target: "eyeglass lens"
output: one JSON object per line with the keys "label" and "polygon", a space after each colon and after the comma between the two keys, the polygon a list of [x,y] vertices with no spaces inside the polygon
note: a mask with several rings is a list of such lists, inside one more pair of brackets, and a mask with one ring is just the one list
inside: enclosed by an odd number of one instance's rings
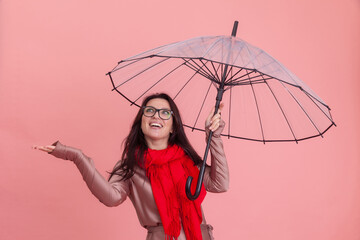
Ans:
{"label": "eyeglass lens", "polygon": [[143,112],[145,116],[149,117],[153,117],[156,113],[157,111],[158,113],[160,118],[164,120],[168,120],[171,117],[172,111],[167,109],[157,109],[153,107],[147,106],[149,107],[145,107]]}

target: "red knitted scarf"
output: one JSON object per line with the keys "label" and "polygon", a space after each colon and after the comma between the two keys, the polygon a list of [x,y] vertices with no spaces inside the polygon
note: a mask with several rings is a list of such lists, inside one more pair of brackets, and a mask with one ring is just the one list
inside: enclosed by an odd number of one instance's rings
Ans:
{"label": "red knitted scarf", "polygon": [[155,201],[157,205],[164,229],[166,239],[177,239],[180,233],[182,223],[187,240],[200,240],[202,237],[200,225],[202,221],[201,203],[206,195],[205,189],[203,184],[199,197],[196,200],[192,201],[187,198],[185,191],[185,184],[188,176],[193,176],[192,189],[194,193],[199,171],[192,160],[186,155],[183,149],[176,145],[172,145],[163,150],[156,150],[148,149],[145,155],[145,166],[146,174],[150,181]]}

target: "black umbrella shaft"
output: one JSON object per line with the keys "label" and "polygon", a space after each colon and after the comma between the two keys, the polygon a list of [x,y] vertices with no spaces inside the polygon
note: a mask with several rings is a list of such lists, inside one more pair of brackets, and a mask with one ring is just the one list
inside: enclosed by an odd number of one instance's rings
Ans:
{"label": "black umbrella shaft", "polygon": [[[207,144],[204,155],[203,161],[198,178],[197,183],[196,189],[194,195],[192,195],[191,190],[191,185],[193,178],[194,177],[189,176],[186,183],[185,189],[188,199],[193,200],[197,199],[200,194],[202,184],[205,171],[206,163],[207,158],[210,147],[213,131],[210,131],[208,138]],[[225,64],[225,65],[220,85],[217,91],[217,95],[216,100],[214,115],[217,113],[221,102],[224,91],[225,81],[228,69],[228,64]],[[232,32],[232,37],[235,37],[236,35],[238,23],[239,22],[235,21],[234,24]]]}
{"label": "black umbrella shaft", "polygon": [[[208,154],[210,147],[213,131],[210,131],[203,159],[203,161],[198,178],[197,183],[196,189],[194,195],[192,195],[191,190],[191,185],[193,178],[194,177],[189,176],[186,183],[186,194],[188,198],[188,199],[193,200],[197,199],[200,194],[202,184],[206,166],[206,162]],[[214,115],[217,113],[221,102],[224,91],[224,86],[226,74],[229,65],[225,65],[221,83],[219,89],[218,87],[217,94],[215,108]]]}

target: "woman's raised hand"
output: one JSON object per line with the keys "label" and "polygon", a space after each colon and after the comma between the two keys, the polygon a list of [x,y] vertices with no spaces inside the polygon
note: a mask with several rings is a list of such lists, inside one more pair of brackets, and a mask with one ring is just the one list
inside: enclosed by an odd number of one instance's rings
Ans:
{"label": "woman's raised hand", "polygon": [[215,107],[213,107],[208,116],[205,123],[205,127],[214,132],[215,131],[219,128],[221,120],[221,111],[223,108],[224,104],[222,103],[221,103],[218,110],[216,114],[214,116]]}
{"label": "woman's raised hand", "polygon": [[49,145],[45,146],[41,146],[35,145],[31,148],[35,149],[39,149],[37,150],[43,151],[49,153],[51,153],[55,148],[55,146]]}

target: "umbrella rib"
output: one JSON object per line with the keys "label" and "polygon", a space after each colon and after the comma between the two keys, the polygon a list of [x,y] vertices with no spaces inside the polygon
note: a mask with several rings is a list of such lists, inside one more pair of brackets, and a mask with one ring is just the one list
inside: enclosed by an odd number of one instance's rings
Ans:
{"label": "umbrella rib", "polygon": [[[224,82],[225,81],[228,82],[226,80],[232,71],[233,67],[234,66],[230,65],[229,64],[230,68],[226,74]],[[229,81],[231,79],[230,77]]]}
{"label": "umbrella rib", "polygon": [[221,79],[222,79],[224,75],[223,76],[224,69],[224,65],[222,64],[220,64],[220,73]]}
{"label": "umbrella rib", "polygon": [[214,42],[212,44],[210,47],[208,47],[207,51],[202,55],[204,59],[205,57],[210,51],[211,50],[215,47],[215,45],[219,44],[217,43],[221,41],[221,38],[220,38],[218,39]]}
{"label": "umbrella rib", "polygon": [[313,121],[303,107],[300,103],[296,98],[286,86],[285,84],[284,86],[284,83],[280,81],[280,82],[282,85],[292,97],[300,107],[307,117],[318,132],[319,133],[321,137],[323,137],[321,132],[319,130],[315,123]]}
{"label": "umbrella rib", "polygon": [[[124,60],[131,59],[141,59],[154,56],[158,56],[160,57],[162,56],[158,54],[164,51],[169,49],[169,46],[171,46],[170,50],[172,47],[176,47],[176,45],[183,43],[180,41],[178,42],[176,42],[168,44],[163,45],[146,51],[135,55],[129,58],[128,58]],[[150,51],[150,53],[153,52],[158,49],[162,49],[161,48],[165,49],[157,53],[157,55],[153,54],[151,55],[147,55]],[[145,57],[136,58],[139,56],[140,56],[142,55]]]}
{"label": "umbrella rib", "polygon": [[185,63],[187,62],[184,62],[182,63],[173,69],[162,77],[150,87],[135,100],[133,101],[135,102],[137,101],[149,91],[155,86],[169,75],[179,68],[183,65],[187,64]]}
{"label": "umbrella rib", "polygon": [[[218,80],[218,81],[220,80],[216,78],[216,77],[206,65],[205,63],[204,66],[212,76],[212,79],[210,80]],[[199,61],[203,63],[202,59],[198,59],[201,60]],[[206,63],[209,61],[208,59]]]}
{"label": "umbrella rib", "polygon": [[[329,113],[331,120],[332,118],[332,116],[329,108]],[[336,125],[333,121],[332,123],[336,126]]]}
{"label": "umbrella rib", "polygon": [[174,101],[177,97],[187,85],[194,77],[197,73],[198,75],[199,70],[197,70],[190,78],[182,87],[177,93],[173,99]]}
{"label": "umbrella rib", "polygon": [[[259,48],[259,52],[256,56],[252,56],[250,53],[249,46],[247,45],[244,46],[246,47],[249,57],[250,60],[248,62],[244,67],[245,67],[251,63],[256,59],[259,58],[257,57],[264,53],[264,51],[260,49]],[[251,60],[250,58],[251,56]]]}
{"label": "umbrella rib", "polygon": [[112,84],[114,88],[111,90],[115,90],[122,96],[131,103],[132,106],[133,104],[139,107],[140,107],[139,105],[132,101],[122,93],[116,88],[115,87],[114,82],[111,75],[111,72],[108,73],[108,74],[110,78]]}
{"label": "umbrella rib", "polygon": [[[237,84],[230,83],[226,85],[230,87],[239,86],[243,86],[250,85],[250,82],[245,82],[243,83],[235,83]],[[262,80],[252,80],[251,83],[251,84],[255,85],[258,84],[262,84],[265,82]],[[266,79],[264,80],[267,80],[272,79],[270,78]]]}
{"label": "umbrella rib", "polygon": [[[114,67],[113,70],[109,71],[112,73],[121,69],[128,66],[138,62],[139,61],[143,59],[140,58],[138,59],[132,60],[131,62],[123,60],[122,60],[119,62],[118,62],[117,66]],[[126,63],[126,62],[128,63],[118,68],[117,67],[122,63]]]}
{"label": "umbrella rib", "polygon": [[[212,74],[210,71],[208,72],[204,70],[204,66],[206,67],[206,66],[202,60],[201,58],[198,59],[203,65],[201,68],[200,65],[195,61],[193,60],[195,59],[191,59],[192,61],[197,67],[194,66],[194,69],[197,70],[201,70],[202,74],[202,76],[206,77],[205,78],[213,80],[213,77],[211,76]],[[209,61],[208,59],[207,62]]]}
{"label": "umbrella rib", "polygon": [[258,103],[255,92],[253,85],[251,80],[249,78],[250,84],[254,98],[255,102],[258,115],[260,125],[263,141],[264,145],[265,143],[265,141],[263,127],[261,117],[261,115],[259,109]]}
{"label": "umbrella rib", "polygon": [[232,98],[232,88],[230,88],[230,94],[229,98],[230,96],[229,106],[229,110],[228,125],[228,140],[230,137],[230,133],[231,129],[230,131],[231,127],[230,128],[231,124],[231,114]]}
{"label": "umbrella rib", "polygon": [[[247,78],[249,79],[244,79],[244,80],[233,83],[227,84],[230,85],[247,85],[250,84],[244,81],[250,80],[254,78],[260,77],[258,76],[254,76],[252,77]],[[272,77],[268,77],[268,78],[259,79],[255,80],[252,80],[252,84],[263,84],[264,82],[264,81],[273,79]]]}
{"label": "umbrella rib", "polygon": [[[274,78],[269,77],[267,78],[260,79],[254,80],[251,82],[254,84],[263,84],[264,82],[265,81],[273,79]],[[260,76],[253,76],[255,77],[251,77],[250,79],[255,78]],[[240,85],[242,85],[241,82]]]}
{"label": "umbrella rib", "polygon": [[[244,70],[246,70],[246,74],[242,74],[244,75],[238,77],[232,80],[234,81],[231,81],[236,83],[239,82],[239,83],[243,81],[250,80],[256,77],[257,77],[261,75],[250,77],[250,73],[251,74],[258,71],[254,70],[256,69],[250,71],[249,73],[247,69]],[[244,78],[243,80],[238,80],[241,79]],[[239,73],[241,71],[240,69]],[[248,78],[245,78],[246,77]]]}
{"label": "umbrella rib", "polygon": [[295,141],[298,142],[291,126],[281,106],[281,105],[278,100],[268,83],[268,82],[264,80],[265,83],[268,87],[273,96],[277,103],[284,117],[291,132],[293,136]]}
{"label": "umbrella rib", "polygon": [[235,63],[239,57],[239,55],[242,60],[243,63],[243,60],[241,56],[241,52],[243,49],[245,45],[246,44],[242,44],[241,48],[237,50],[239,51],[237,51],[238,53],[236,57],[233,61]]}
{"label": "umbrella rib", "polygon": [[[232,76],[229,80],[233,78],[233,77],[239,73],[244,69],[245,69],[247,73],[239,77],[234,79],[230,82],[225,85],[233,85],[231,86],[238,85],[244,85],[240,83],[247,81],[261,76],[261,72],[258,73],[260,74],[250,77],[250,73],[251,74],[254,72],[258,72],[256,69],[251,70],[251,72],[248,72],[248,69],[244,68],[241,68],[236,74]],[[266,79],[264,78],[262,79],[260,80],[256,80],[251,83],[259,83],[257,82],[263,83],[263,81],[264,79],[267,80],[271,79],[273,77],[270,77]],[[242,78],[244,78],[244,79],[240,80],[238,80]],[[244,77],[248,76],[245,78]]]}
{"label": "umbrella rib", "polygon": [[[227,85],[234,81],[234,77],[238,74],[244,69],[242,68],[238,68],[241,70],[239,70],[234,74],[232,75],[230,79],[228,79],[227,84],[225,85]],[[233,69],[233,66],[231,66],[231,69]]]}
{"label": "umbrella rib", "polygon": [[215,68],[214,63],[215,62],[211,61],[211,64],[216,75],[216,79],[220,82],[220,78],[218,74],[218,69],[219,71],[220,64],[219,64],[217,69]]}
{"label": "umbrella rib", "polygon": [[[318,106],[314,100],[310,97],[311,95],[307,93],[307,92],[303,90],[303,91],[308,98],[317,106],[330,121],[336,126],[336,125],[332,119],[333,118],[329,118],[329,116]],[[329,111],[330,116],[331,116],[330,112],[330,108],[326,105],[324,105]],[[317,100],[316,97],[315,99]]]}
{"label": "umbrella rib", "polygon": [[[258,142],[264,142],[262,143],[271,142],[292,142],[296,140],[263,140],[251,138],[242,137],[230,135],[231,138],[241,139],[244,140],[248,140]],[[313,135],[308,137],[297,139],[297,141],[301,141],[313,138],[320,136],[321,135]],[[194,128],[188,125],[184,124],[183,125],[183,126],[191,129],[200,131],[205,132],[205,130],[203,129],[198,128]],[[334,124],[335,127],[335,124],[333,122],[328,128],[324,130],[322,134],[323,134],[329,130]],[[220,135],[223,136],[227,137],[229,135],[223,134]]]}
{"label": "umbrella rib", "polygon": [[150,66],[136,74],[125,81],[114,88],[117,88],[123,85],[129,81],[143,73],[148,70],[152,68],[161,63],[162,63],[167,60],[171,58],[167,58],[163,59],[164,60],[158,62],[153,65]]}
{"label": "umbrella rib", "polygon": [[208,89],[202,104],[196,119],[194,124],[192,128],[192,132],[194,130],[198,120],[203,108],[205,102],[209,93],[212,83],[211,81],[208,88]]}
{"label": "umbrella rib", "polygon": [[[176,45],[184,44],[184,42],[182,41],[178,41],[180,42],[176,42],[171,44],[167,44],[157,48],[153,49],[154,50],[160,48],[164,48],[163,50],[157,53],[158,54],[160,54],[165,51],[168,51],[176,47],[178,46]],[[197,37],[193,39],[191,40],[202,39],[203,39],[203,37]],[[187,44],[188,46],[190,45],[188,44]],[[148,50],[151,51],[153,50]]]}
{"label": "umbrella rib", "polygon": [[[302,82],[299,78],[297,81],[297,78],[294,74],[295,78],[292,77],[290,73],[291,73],[283,64],[277,61],[273,58],[270,56],[269,56],[273,61],[274,62],[279,66],[294,83],[290,83],[286,81],[284,82],[298,87],[300,87],[302,89],[303,84],[301,84]],[[307,94],[309,94],[323,105],[327,107],[327,108],[329,107],[320,100],[316,98],[318,97],[313,96],[309,93]],[[267,64],[269,65],[272,63]],[[262,51],[265,53],[263,50]],[[304,85],[306,86],[305,83]],[[298,81],[299,80],[299,83]],[[311,89],[310,90],[311,92]]]}
{"label": "umbrella rib", "polygon": [[[217,80],[215,76],[213,74],[207,67],[202,60],[203,59],[199,59],[200,62],[204,64],[203,65],[203,67],[200,67],[200,65],[198,64],[192,59],[195,64],[205,73],[206,73],[208,77],[205,77],[210,80],[215,81]],[[205,68],[202,68],[205,67],[208,71],[208,72],[203,69]],[[208,59],[207,61],[209,61]]]}
{"label": "umbrella rib", "polygon": [[[228,132],[227,136],[229,140],[230,137],[231,121],[231,113],[232,97],[232,87],[230,87],[230,94],[229,99],[230,97],[229,104],[229,112],[228,127]],[[231,68],[231,79],[234,75],[232,73],[232,69],[234,68]]]}
{"label": "umbrella rib", "polygon": [[208,77],[205,73],[204,75],[204,72],[199,71],[199,69],[198,69],[194,66],[189,63],[186,63],[188,64],[184,64],[192,70],[196,72],[199,72],[197,73],[208,79]]}
{"label": "umbrella rib", "polygon": [[[197,66],[195,66],[189,62],[189,63],[185,65],[187,66],[194,70],[195,71],[199,71],[199,75],[200,74],[206,78],[208,79],[212,79],[210,75],[205,71],[204,71],[202,67],[199,66],[194,60],[195,59],[189,59]],[[185,59],[184,60],[185,62]]]}

